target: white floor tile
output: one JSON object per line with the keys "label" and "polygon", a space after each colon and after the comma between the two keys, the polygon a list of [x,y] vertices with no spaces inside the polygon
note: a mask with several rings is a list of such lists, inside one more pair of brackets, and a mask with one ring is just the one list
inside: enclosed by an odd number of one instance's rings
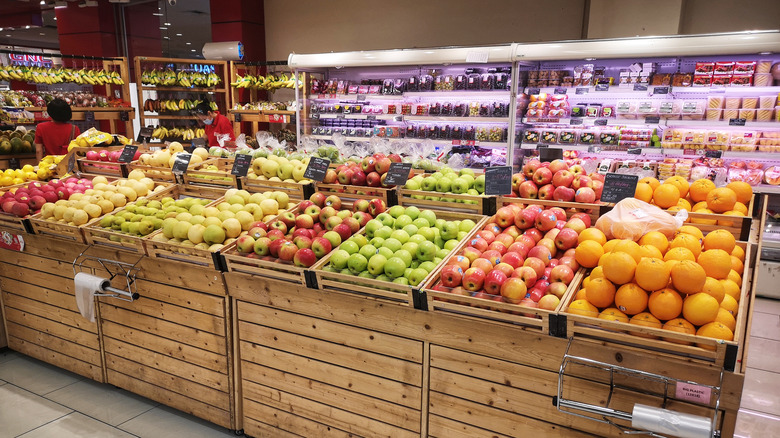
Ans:
{"label": "white floor tile", "polygon": [[737,438],[776,438],[780,437],[780,417],[770,415],[741,408],[738,414],[734,436]]}
{"label": "white floor tile", "polygon": [[0,438],[12,438],[57,419],[70,413],[71,410],[32,393],[8,384],[0,386],[0,426]]}
{"label": "white floor tile", "polygon": [[780,315],[758,312],[754,312],[752,316],[753,318],[751,330],[751,337],[757,337],[775,340],[780,340]]}
{"label": "white floor tile", "polygon": [[105,423],[115,426],[154,408],[157,404],[145,398],[117,388],[113,386],[99,383],[89,380],[83,380],[47,394],[47,398]]}
{"label": "white floor tile", "polygon": [[747,367],[778,373],[780,373],[780,341],[756,337],[751,337],[749,343],[747,362]]}
{"label": "white floor tile", "polygon": [[225,429],[218,426],[168,407],[160,406],[117,426],[121,429],[143,438],[157,438],[161,437],[170,438],[235,438],[234,434]]}
{"label": "white floor tile", "polygon": [[747,369],[743,391],[741,407],[747,409],[777,416],[780,416],[780,374],[765,371],[752,368]]}
{"label": "white floor tile", "polygon": [[778,315],[780,315],[780,300],[774,299],[757,297],[755,303],[754,308],[754,312],[768,313]]}
{"label": "white floor tile", "polygon": [[0,367],[0,379],[39,395],[43,395],[84,379],[82,377],[67,371],[20,354],[19,357],[2,364]]}
{"label": "white floor tile", "polygon": [[63,438],[132,438],[132,435],[77,412],[75,412],[19,436],[19,438],[48,438],[52,437]]}
{"label": "white floor tile", "polygon": [[0,351],[0,364],[4,363],[11,360],[15,359],[21,356],[20,354],[14,351],[9,349],[4,349],[6,350]]}

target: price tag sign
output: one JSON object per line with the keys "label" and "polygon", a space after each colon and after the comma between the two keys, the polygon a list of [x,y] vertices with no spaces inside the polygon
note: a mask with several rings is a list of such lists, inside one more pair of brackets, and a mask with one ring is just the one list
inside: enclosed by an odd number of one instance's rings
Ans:
{"label": "price tag sign", "polygon": [[367,115],[366,118],[366,120],[377,120],[376,115]]}
{"label": "price tag sign", "polygon": [[252,156],[248,154],[235,154],[233,166],[231,170],[231,174],[240,177],[245,177],[252,163]]}
{"label": "price tag sign", "polygon": [[604,91],[608,91],[609,89],[609,84],[597,84],[594,90],[597,91],[603,92]]}
{"label": "price tag sign", "polygon": [[645,123],[648,124],[656,124],[660,123],[660,117],[658,116],[649,116],[645,117]]}
{"label": "price tag sign", "polygon": [[389,186],[401,186],[405,185],[412,167],[412,163],[391,163],[389,169],[385,178],[385,184]]}
{"label": "price tag sign", "polygon": [[153,129],[149,127],[144,127],[140,129],[137,139],[138,142],[142,142],[145,143],[150,139],[152,138]]}
{"label": "price tag sign", "polygon": [[75,152],[70,154],[70,156],[68,160],[67,169],[67,173],[72,174],[74,173],[76,164],[76,156]]}
{"label": "price tag sign", "polygon": [[357,101],[365,101],[366,99],[366,95],[362,94],[358,94],[356,98]]}
{"label": "price tag sign", "polygon": [[123,149],[118,159],[118,162],[125,163],[129,163],[133,160],[134,156],[138,149],[138,146],[132,145],[126,145]]}
{"label": "price tag sign", "polygon": [[241,122],[242,120],[242,114],[240,113],[234,113],[234,121],[237,122]]}
{"label": "price tag sign", "polygon": [[570,125],[582,125],[583,123],[583,119],[581,118],[571,118],[569,122]]}
{"label": "price tag sign", "polygon": [[540,88],[528,88],[528,95],[536,95],[540,94]]}
{"label": "price tag sign", "polygon": [[95,119],[95,116],[93,111],[86,111],[84,114],[85,122],[88,123],[94,123]]}
{"label": "price tag sign", "polygon": [[634,84],[633,87],[633,91],[647,91],[648,88],[646,84]]}
{"label": "price tag sign", "polygon": [[729,126],[745,126],[746,124],[746,119],[744,118],[735,118],[729,120]]}
{"label": "price tag sign", "polygon": [[269,123],[285,123],[284,116],[280,114],[272,114],[268,115]]}
{"label": "price tag sign", "polygon": [[320,118],[320,114],[318,113],[313,113],[312,115],[311,113],[311,118],[314,119],[318,119]]}
{"label": "price tag sign", "polygon": [[594,122],[594,125],[597,126],[606,126],[608,122],[608,120],[604,118],[600,119],[596,119]]}
{"label": "price tag sign", "polygon": [[191,143],[193,149],[199,147],[206,147],[206,141],[204,138],[200,137],[198,138],[194,138]]}
{"label": "price tag sign", "polygon": [[580,87],[576,88],[575,94],[579,95],[582,94],[588,94],[589,90],[588,87]]}
{"label": "price tag sign", "polygon": [[510,194],[512,191],[512,166],[499,166],[497,167],[489,167],[485,169],[485,195],[489,196],[506,195]]}
{"label": "price tag sign", "polygon": [[588,152],[591,153],[597,153],[601,152],[601,148],[596,146],[588,146]]}
{"label": "price tag sign", "polygon": [[554,89],[554,94],[567,94],[567,89],[562,87],[559,87]]}
{"label": "price tag sign", "polygon": [[563,159],[563,150],[559,148],[551,148],[545,145],[540,145],[536,148],[539,152],[539,157],[540,161],[545,162],[551,162],[557,159]]}
{"label": "price tag sign", "polygon": [[653,94],[656,95],[656,94],[660,95],[665,94],[669,94],[669,87],[667,86],[663,86],[661,87],[655,87],[653,91]]}
{"label": "price tag sign", "polygon": [[696,155],[696,150],[692,149],[683,149],[683,155]]}
{"label": "price tag sign", "polygon": [[627,151],[628,154],[639,155],[641,155],[642,151],[642,149],[640,148],[628,148]]}
{"label": "price tag sign", "polygon": [[393,120],[397,122],[399,122],[403,121],[403,115],[396,115],[398,116],[394,116]]}
{"label": "price tag sign", "polygon": [[708,150],[705,152],[705,156],[708,158],[722,158],[722,152],[724,151],[718,150]]}
{"label": "price tag sign", "polygon": [[23,237],[19,235],[12,234],[6,231],[2,231],[0,234],[0,248],[16,251],[20,252],[24,250],[25,243]]}
{"label": "price tag sign", "polygon": [[612,173],[606,173],[601,199],[602,202],[611,203],[616,203],[623,199],[634,196],[639,177],[635,175]]}
{"label": "price tag sign", "polygon": [[129,112],[125,111],[121,111],[123,112],[120,112],[120,121],[129,121]]}
{"label": "price tag sign", "polygon": [[192,155],[187,153],[180,153],[177,154],[172,167],[172,173],[180,175],[186,173],[189,163],[191,159]]}
{"label": "price tag sign", "polygon": [[330,163],[328,159],[317,157],[311,157],[307,167],[304,173],[304,178],[314,180],[320,182],[324,179],[328,170]]}
{"label": "price tag sign", "polygon": [[346,116],[342,113],[343,114],[337,114],[336,117],[338,119],[344,119],[345,117]]}

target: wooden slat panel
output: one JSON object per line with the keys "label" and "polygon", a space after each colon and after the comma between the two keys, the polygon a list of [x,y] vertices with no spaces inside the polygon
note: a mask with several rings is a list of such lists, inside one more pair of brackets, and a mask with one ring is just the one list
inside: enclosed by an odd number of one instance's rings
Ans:
{"label": "wooden slat panel", "polygon": [[112,321],[125,326],[139,329],[148,333],[156,334],[189,345],[205,349],[212,352],[226,354],[226,338],[198,330],[126,310],[112,305],[100,303],[101,320]]}
{"label": "wooden slat panel", "polygon": [[58,290],[31,284],[21,282],[7,278],[2,278],[2,287],[4,291],[18,295],[47,304],[74,312],[79,312],[74,293],[62,292]]}
{"label": "wooden slat panel", "polygon": [[176,375],[172,375],[120,357],[106,352],[106,368],[142,380],[148,383],[192,398],[218,408],[228,410],[229,404],[229,398],[228,394],[209,387],[185,380]]}
{"label": "wooden slat panel", "polygon": [[150,399],[211,422],[226,428],[234,428],[229,412],[224,409],[220,409],[196,399],[188,397],[150,383],[108,368],[107,373],[107,383],[109,383]]}
{"label": "wooden slat panel", "polygon": [[[21,252],[3,250],[2,255],[2,262],[0,262],[0,266],[5,264],[34,270],[42,272],[72,274],[72,258],[70,261],[56,260],[51,258],[28,254]],[[26,235],[24,240],[27,240]]]}
{"label": "wooden slat panel", "polygon": [[126,359],[131,360],[155,369],[184,378],[193,382],[205,385],[223,392],[228,392],[228,379],[227,375],[194,365],[190,363],[148,350],[107,337],[104,337],[104,348],[107,353],[122,357]]}
{"label": "wooden slat panel", "polygon": [[[311,438],[354,438],[354,435],[331,426],[313,421],[303,417],[249,400],[245,399],[244,404],[244,430],[247,435],[258,438],[273,437],[284,437],[288,435]],[[260,423],[254,419],[260,419],[264,423]],[[266,431],[266,435],[259,433]]]}
{"label": "wooden slat panel", "polygon": [[384,423],[372,420],[353,413],[339,409],[267,387],[252,382],[244,381],[243,389],[244,399],[254,400],[266,405],[307,418],[311,420],[331,425],[360,436],[369,437],[379,436],[397,438],[410,437],[419,437],[419,434]]}
{"label": "wooden slat panel", "polygon": [[4,304],[6,308],[11,307],[26,312],[31,313],[50,320],[92,332],[97,332],[97,324],[89,322],[78,313],[52,306],[14,294],[3,292],[4,300]]}
{"label": "wooden slat panel", "polygon": [[225,317],[224,302],[225,298],[184,289],[160,283],[140,279],[136,281],[137,291],[142,297],[152,299],[179,306],[195,311],[202,312],[220,317]]}
{"label": "wooden slat panel", "polygon": [[15,322],[22,326],[26,326],[37,330],[42,331],[54,336],[74,342],[80,345],[94,349],[99,349],[99,342],[97,333],[83,330],[43,318],[27,312],[7,307],[4,310],[5,317],[8,322]]}
{"label": "wooden slat panel", "polygon": [[343,346],[269,328],[257,326],[249,323],[240,322],[239,329],[242,339],[249,339],[259,344],[311,358],[373,374],[378,374],[387,378],[415,385],[421,385],[422,369],[420,365],[409,362]]}
{"label": "wooden slat panel", "polygon": [[341,388],[350,389],[360,393],[379,398],[415,409],[421,409],[421,388],[388,379],[296,355],[255,344],[241,344],[241,360],[250,361],[264,367],[271,367],[286,372],[321,381]]}
{"label": "wooden slat panel", "polygon": [[72,372],[99,382],[103,382],[103,376],[102,367],[93,365],[52,350],[47,349],[39,345],[36,345],[12,336],[8,336],[8,343],[9,348],[24,354]]}
{"label": "wooden slat panel", "polygon": [[19,339],[51,350],[60,352],[81,361],[90,363],[98,367],[102,366],[99,350],[88,348],[48,334],[40,331],[9,322],[8,325],[9,332],[15,337]]}
{"label": "wooden slat panel", "polygon": [[242,362],[242,374],[244,381],[250,381],[298,396],[307,398],[313,401],[388,423],[416,432],[420,431],[421,413],[417,411],[351,391],[345,390],[313,380],[269,368],[262,367],[246,362]]}
{"label": "wooden slat panel", "polygon": [[[224,337],[226,333],[225,320],[223,317],[219,317],[196,311],[144,297],[144,298],[131,302],[115,299],[104,299],[106,304],[121,308],[147,316],[159,319],[176,324]],[[189,291],[181,291],[182,295],[186,295]]]}
{"label": "wooden slat panel", "polygon": [[72,277],[69,278],[51,274],[50,273],[23,268],[14,265],[0,264],[0,276],[5,286],[6,279],[19,281],[25,283],[55,290],[72,295],[75,293],[75,285]]}
{"label": "wooden slat panel", "polygon": [[[497,434],[493,432],[466,424],[451,420],[451,419],[434,415],[429,416],[429,431],[428,436],[434,438],[513,438],[509,436]],[[559,436],[565,436],[564,433]]]}
{"label": "wooden slat panel", "polygon": [[408,339],[333,322],[292,313],[239,301],[238,306],[238,318],[243,321],[251,322],[302,335],[323,340],[342,345],[419,363],[422,359],[422,343]]}
{"label": "wooden slat panel", "polygon": [[138,345],[145,349],[189,363],[210,369],[221,374],[228,374],[227,363],[225,356],[183,344],[177,341],[118,324],[110,321],[102,320],[103,337],[112,338],[129,345]]}

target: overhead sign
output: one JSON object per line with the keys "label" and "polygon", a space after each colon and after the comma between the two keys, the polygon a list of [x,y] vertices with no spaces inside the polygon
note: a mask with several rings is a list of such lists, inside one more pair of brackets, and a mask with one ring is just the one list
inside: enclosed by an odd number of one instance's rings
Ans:
{"label": "overhead sign", "polygon": [[51,59],[44,57],[40,55],[29,55],[13,54],[8,54],[10,63],[21,65],[32,66],[51,67],[53,63]]}

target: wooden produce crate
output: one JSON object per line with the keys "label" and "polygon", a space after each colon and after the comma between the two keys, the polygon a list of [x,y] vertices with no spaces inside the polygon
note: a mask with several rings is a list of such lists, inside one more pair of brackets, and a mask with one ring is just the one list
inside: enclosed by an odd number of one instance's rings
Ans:
{"label": "wooden produce crate", "polygon": [[[317,183],[316,186],[316,191],[324,193],[326,196],[333,195],[339,196],[342,200],[343,206],[350,209],[355,200],[364,199],[368,200],[375,199],[382,199],[388,207],[398,205],[398,197],[396,188],[370,187],[346,185]],[[475,214],[482,214],[480,213],[472,213]]]}
{"label": "wooden produce crate", "polygon": [[[733,234],[738,240],[747,241],[749,240],[752,222],[752,215],[754,210],[755,194],[748,205],[748,215],[743,217],[711,213],[688,212],[689,223],[700,229],[705,235],[714,230],[723,229],[727,230]],[[701,223],[701,221],[706,221],[710,223]],[[676,216],[676,213],[669,213]],[[715,221],[715,224],[710,222]]]}
{"label": "wooden produce crate", "polygon": [[[165,167],[158,167],[140,164],[137,160],[127,164],[128,173],[137,169],[143,171],[146,176],[156,181],[162,181],[171,183],[175,183],[177,182],[171,168]],[[210,162],[210,160],[206,160],[200,163],[190,163],[188,166],[188,171],[200,165],[200,164]]]}
{"label": "wooden produce crate", "polygon": [[[185,184],[197,185],[214,186],[228,188],[240,188],[237,177],[231,174],[234,158],[214,158],[198,164],[184,174],[183,178]],[[217,166],[218,170],[206,170],[211,165]]]}
{"label": "wooden produce crate", "polygon": [[[19,217],[9,213],[5,213],[0,208],[0,231],[8,231],[14,233],[20,233],[22,232],[29,233],[33,231],[29,222],[30,214],[25,217]],[[3,187],[0,188],[0,192],[6,192],[12,189],[16,189],[27,186],[27,181],[25,183]]]}
{"label": "wooden produce crate", "polygon": [[[429,209],[437,211],[443,211],[462,212],[472,214],[479,214],[489,216],[495,214],[497,201],[498,197],[490,196],[447,193],[432,192],[399,188],[397,196],[399,205],[406,206],[415,206],[421,209]],[[438,200],[424,199],[428,197],[435,197],[440,199]]]}
{"label": "wooden produce crate", "polygon": [[118,177],[123,177],[127,176],[128,172],[126,163],[87,160],[86,158],[79,158],[77,161],[79,171],[83,173],[88,173]]}
{"label": "wooden produce crate", "polygon": [[304,182],[294,183],[279,181],[270,181],[266,179],[256,179],[245,177],[240,177],[239,181],[242,189],[246,190],[252,193],[272,191],[282,191],[287,193],[289,198],[296,201],[307,200],[314,193],[316,189],[313,182],[303,183]]}
{"label": "wooden produce crate", "polygon": [[[733,341],[724,341],[702,336],[692,335],[654,328],[572,314],[566,311],[580,289],[581,283],[587,275],[580,276],[578,284],[571,288],[567,296],[562,310],[559,315],[562,320],[560,324],[566,324],[566,336],[575,338],[593,339],[603,342],[631,346],[655,352],[660,355],[676,357],[683,357],[687,360],[710,363],[723,367],[728,371],[734,371],[740,356],[739,347],[743,342],[743,338],[749,334],[745,332],[746,320],[749,316],[752,274],[750,266],[754,257],[752,245],[746,242],[737,242],[745,251],[745,271],[743,272],[738,312],[736,319],[736,328]],[[676,340],[677,344],[666,339]]]}
{"label": "wooden produce crate", "polygon": [[[379,280],[325,271],[321,269],[330,263],[331,252],[311,267],[318,289],[352,293],[396,304],[414,306],[413,287]],[[477,225],[460,241],[459,248],[483,227],[488,218],[480,215],[470,215],[463,213],[454,213],[437,211],[435,217],[447,220],[458,220],[471,219]],[[438,272],[438,266],[421,282],[420,286],[428,284],[433,276]],[[362,234],[366,231],[362,230],[355,234]]]}
{"label": "wooden produce crate", "polygon": [[569,202],[546,200],[522,198],[505,196],[501,196],[498,200],[498,208],[509,204],[532,205],[538,205],[544,208],[549,208],[558,207],[567,210],[573,209],[579,212],[586,213],[591,219],[591,224],[595,224],[596,220],[604,213],[610,209],[606,204],[592,203],[585,203]]}

